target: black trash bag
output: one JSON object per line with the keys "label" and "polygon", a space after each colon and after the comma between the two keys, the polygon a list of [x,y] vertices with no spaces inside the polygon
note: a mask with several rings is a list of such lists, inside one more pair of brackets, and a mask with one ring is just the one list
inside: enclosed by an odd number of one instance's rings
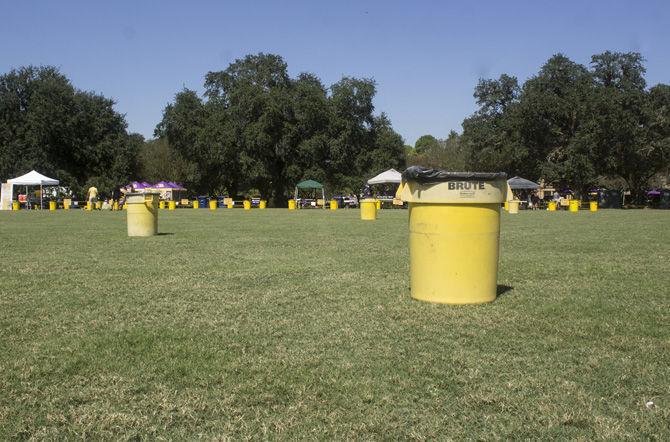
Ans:
{"label": "black trash bag", "polygon": [[454,172],[437,169],[427,168],[419,166],[411,166],[402,173],[403,180],[408,181],[413,181],[424,184],[437,183],[451,181],[463,181],[467,180],[490,181],[507,178],[507,174],[503,172],[492,173],[484,172]]}

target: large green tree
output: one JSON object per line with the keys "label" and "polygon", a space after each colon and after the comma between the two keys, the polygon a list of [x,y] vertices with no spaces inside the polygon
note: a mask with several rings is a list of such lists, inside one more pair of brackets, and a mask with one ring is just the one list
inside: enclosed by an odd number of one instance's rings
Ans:
{"label": "large green tree", "polygon": [[143,142],[141,135],[127,133],[125,118],[113,109],[114,101],[100,95],[78,90],[55,67],[36,67],[30,66],[10,71],[0,77],[0,177],[6,179],[35,169],[59,179],[63,185],[71,187],[75,192],[81,192],[86,185],[94,184],[103,192],[111,193],[114,188],[127,182],[135,173],[137,166],[137,153]]}

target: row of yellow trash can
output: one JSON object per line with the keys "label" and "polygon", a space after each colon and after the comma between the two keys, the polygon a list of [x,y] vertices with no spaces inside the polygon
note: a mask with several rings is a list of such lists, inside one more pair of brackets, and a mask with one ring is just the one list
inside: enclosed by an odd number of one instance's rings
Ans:
{"label": "row of yellow trash can", "polygon": [[[520,201],[516,200],[509,201],[504,201],[504,208],[508,213],[513,214],[518,214]],[[570,200],[568,207],[569,212],[579,212],[581,204],[581,200]],[[589,201],[589,211],[594,212],[598,212],[598,202],[594,201]],[[547,211],[557,211],[557,203],[554,201],[552,201],[547,204]]]}

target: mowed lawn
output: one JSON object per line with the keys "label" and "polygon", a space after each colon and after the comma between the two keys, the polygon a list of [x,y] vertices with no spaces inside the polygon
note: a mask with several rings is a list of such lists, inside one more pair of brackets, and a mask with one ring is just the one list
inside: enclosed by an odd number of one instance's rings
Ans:
{"label": "mowed lawn", "polygon": [[313,439],[670,438],[670,211],[528,212],[502,216],[499,285],[511,287],[492,304],[475,306],[445,306],[412,301],[409,290],[407,210],[383,210],[376,222],[360,222],[358,211],[216,210],[182,210],[160,212],[159,237],[127,238],[124,212],[0,213],[0,438],[190,439],[195,438]]}

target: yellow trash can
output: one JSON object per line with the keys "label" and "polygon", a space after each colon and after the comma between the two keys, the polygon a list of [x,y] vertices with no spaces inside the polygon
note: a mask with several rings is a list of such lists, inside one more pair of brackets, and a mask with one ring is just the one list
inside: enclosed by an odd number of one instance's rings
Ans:
{"label": "yellow trash can", "polygon": [[63,209],[66,210],[70,210],[71,206],[71,199],[69,198],[65,198],[63,201]]}
{"label": "yellow trash can", "polygon": [[518,200],[513,200],[508,202],[508,213],[511,214],[518,214],[520,201]]}
{"label": "yellow trash can", "polygon": [[497,277],[499,245],[501,204],[511,195],[504,173],[463,173],[442,171],[411,166],[403,174],[400,195],[402,200],[409,203],[410,284],[412,297],[417,300],[450,304],[474,304],[494,301],[497,294]]}
{"label": "yellow trash can", "polygon": [[226,207],[229,209],[233,209],[235,204],[234,205],[234,201],[231,201],[227,203]]}
{"label": "yellow trash can", "polygon": [[330,210],[335,211],[338,209],[338,201],[334,199],[333,198],[330,202]]}
{"label": "yellow trash can", "polygon": [[20,210],[20,202],[16,201],[12,201],[12,209],[13,211],[17,211]]}
{"label": "yellow trash can", "polygon": [[86,204],[85,210],[90,211],[91,211],[93,207],[91,202],[89,200]]}
{"label": "yellow trash can", "polygon": [[118,201],[114,201],[113,204],[113,209],[114,211],[118,211],[119,209],[119,203]]}
{"label": "yellow trash can", "polygon": [[296,208],[296,201],[292,199],[289,199],[288,202],[288,210],[295,210]]}
{"label": "yellow trash can", "polygon": [[100,200],[99,199],[96,203],[95,208],[99,210],[103,209],[102,208],[102,201]]}
{"label": "yellow trash can", "polygon": [[192,205],[192,206],[194,209],[198,209],[199,207],[199,201],[196,199],[194,199]]}
{"label": "yellow trash can", "polygon": [[55,211],[57,209],[57,205],[56,201],[49,201],[49,210],[51,211]]}
{"label": "yellow trash can", "polygon": [[377,210],[381,210],[381,200],[377,199],[376,202],[376,208]]}
{"label": "yellow trash can", "polygon": [[168,202],[168,210],[175,210],[176,208],[176,202],[171,200],[169,201]]}
{"label": "yellow trash can", "polygon": [[504,203],[504,209],[505,211],[509,211],[509,203],[510,202],[506,201]]}
{"label": "yellow trash can", "polygon": [[210,199],[209,204],[209,209],[211,210],[215,210],[217,209],[217,205],[218,201],[215,199]]}
{"label": "yellow trash can", "polygon": [[591,201],[589,204],[590,211],[593,212],[597,212],[598,210],[598,202],[596,201]]}
{"label": "yellow trash can", "polygon": [[250,210],[251,208],[251,201],[247,200],[244,200],[243,205],[244,210]]}
{"label": "yellow trash can", "polygon": [[548,203],[548,207],[547,210],[550,211],[556,211],[556,208],[557,206],[555,201],[552,201]]}
{"label": "yellow trash can", "polygon": [[259,209],[265,209],[267,205],[267,201],[265,200],[260,200],[259,205]]}
{"label": "yellow trash can", "polygon": [[578,212],[580,208],[580,201],[578,200],[573,199],[569,201],[569,212]]}
{"label": "yellow trash can", "polygon": [[159,203],[159,209],[165,209],[165,202],[164,200],[160,200]]}
{"label": "yellow trash can", "polygon": [[371,198],[367,198],[360,201],[360,208],[361,220],[376,220],[377,214],[377,200]]}
{"label": "yellow trash can", "polygon": [[128,236],[137,236],[142,237],[157,235],[158,216],[158,212],[160,193],[126,193],[127,219],[127,224]]}

